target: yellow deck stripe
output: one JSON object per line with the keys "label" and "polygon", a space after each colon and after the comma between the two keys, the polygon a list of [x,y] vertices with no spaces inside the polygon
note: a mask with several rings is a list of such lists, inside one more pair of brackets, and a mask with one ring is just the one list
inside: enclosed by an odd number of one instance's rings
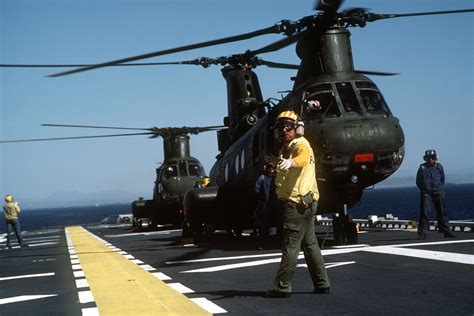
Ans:
{"label": "yellow deck stripe", "polygon": [[89,234],[80,227],[67,227],[68,231],[99,311],[100,315],[211,315],[185,296],[171,288],[162,281],[119,254],[111,250]]}

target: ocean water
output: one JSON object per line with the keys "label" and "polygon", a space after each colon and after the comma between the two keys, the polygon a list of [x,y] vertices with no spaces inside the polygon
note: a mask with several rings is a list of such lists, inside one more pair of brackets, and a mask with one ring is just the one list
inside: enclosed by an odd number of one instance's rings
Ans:
{"label": "ocean water", "polygon": [[[131,213],[130,203],[125,204],[115,204],[99,206],[58,208],[48,209],[23,210],[20,218],[22,230],[31,230],[49,227],[61,227],[73,225],[80,225],[98,223],[103,219],[108,216]],[[417,220],[419,212],[419,190],[415,187],[402,187],[398,188],[380,188],[365,191],[360,204],[350,209],[349,212],[354,218],[361,218],[366,219],[370,215],[386,216],[384,214],[390,214],[404,220]],[[445,187],[446,195],[445,200],[448,216],[450,220],[474,220],[474,183],[472,184],[466,184],[448,185]],[[434,208],[432,211],[431,218],[436,219]],[[0,226],[2,231],[5,231],[5,227]]]}
{"label": "ocean water", "polygon": [[[353,218],[361,218],[366,219],[370,215],[386,216],[384,214],[391,214],[395,217],[405,220],[418,220],[419,214],[420,193],[417,187],[400,187],[398,188],[379,188],[375,190],[366,190],[363,195],[360,204],[353,207],[349,211]],[[467,184],[449,184],[445,186],[445,202],[447,215],[450,220],[474,220],[474,182]],[[429,217],[436,221],[436,212],[433,206]]]}

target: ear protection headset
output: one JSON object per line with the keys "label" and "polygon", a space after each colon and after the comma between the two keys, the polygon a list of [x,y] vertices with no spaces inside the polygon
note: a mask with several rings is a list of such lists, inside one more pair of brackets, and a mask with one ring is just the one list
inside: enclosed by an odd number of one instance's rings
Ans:
{"label": "ear protection headset", "polygon": [[304,134],[304,122],[298,117],[299,121],[298,119],[296,130],[296,134],[299,136],[303,136]]}

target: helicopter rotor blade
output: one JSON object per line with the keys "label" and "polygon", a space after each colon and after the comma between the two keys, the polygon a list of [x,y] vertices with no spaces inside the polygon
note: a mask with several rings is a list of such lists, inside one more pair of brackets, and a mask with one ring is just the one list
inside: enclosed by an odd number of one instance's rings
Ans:
{"label": "helicopter rotor blade", "polygon": [[58,124],[49,124],[45,123],[47,124],[41,124],[41,126],[54,127],[65,127],[84,128],[104,129],[112,129],[131,130],[145,130],[150,131],[153,129],[149,128],[139,128],[119,127],[99,126],[82,125],[78,125]]}
{"label": "helicopter rotor blade", "polygon": [[100,135],[84,136],[62,137],[44,138],[30,139],[8,140],[0,140],[0,144],[9,143],[30,142],[48,141],[67,140],[81,139],[96,138],[118,137],[128,136],[147,135],[152,135],[155,133],[151,132],[146,132],[145,133],[141,133],[119,134]]}
{"label": "helicopter rotor blade", "polygon": [[148,128],[138,128],[120,127],[102,126],[80,125],[58,124],[41,124],[41,126],[56,127],[62,127],[85,128],[101,129],[128,130],[144,130],[149,132],[144,134],[149,134],[151,138],[162,137],[184,134],[197,134],[202,132],[211,131],[216,131],[221,129],[226,126],[216,126],[194,127],[185,127],[187,126],[179,127],[170,127],[160,128],[156,127]]}
{"label": "helicopter rotor blade", "polygon": [[[93,64],[0,64],[0,68],[57,68],[78,67],[85,67],[95,65]],[[141,63],[134,63],[118,64],[110,65],[110,67],[144,66],[163,65],[187,64],[191,64],[186,61],[180,62],[163,62]]]}
{"label": "helicopter rotor blade", "polygon": [[256,50],[248,51],[246,54],[248,53],[249,55],[254,56],[262,54],[276,51],[288,46],[298,41],[307,31],[302,31],[291,36],[277,41],[261,48]]}
{"label": "helicopter rotor blade", "polygon": [[363,8],[350,8],[338,14],[338,19],[341,24],[345,27],[363,27],[369,22],[374,22],[379,20],[395,18],[416,16],[435,15],[446,14],[463,13],[474,12],[474,9],[455,10],[445,11],[440,11],[420,12],[416,13],[396,14],[382,14],[370,13],[367,9]]}
{"label": "helicopter rotor blade", "polygon": [[259,58],[258,61],[259,65],[264,65],[271,68],[290,69],[299,69],[299,65],[293,64],[280,63],[264,60]]}
{"label": "helicopter rotor blade", "polygon": [[314,16],[307,16],[297,21],[283,20],[270,27],[264,28],[251,32],[219,39],[207,41],[189,45],[158,51],[115,60],[103,63],[95,64],[59,73],[48,75],[48,77],[58,77],[75,73],[111,66],[118,64],[122,64],[134,61],[176,53],[186,51],[212,46],[224,44],[248,39],[263,35],[283,33],[289,36],[301,29],[305,27],[309,20],[314,19]]}
{"label": "helicopter rotor blade", "polygon": [[380,72],[376,71],[357,70],[356,70],[353,72],[360,74],[368,75],[385,76],[390,76],[399,75],[399,73]]}
{"label": "helicopter rotor blade", "polygon": [[417,16],[432,15],[446,14],[461,13],[474,12],[474,9],[466,9],[464,10],[460,10],[440,11],[422,12],[416,13],[396,14],[370,14],[371,16],[373,15],[373,17],[369,20],[370,22],[382,19],[396,18],[401,17]]}

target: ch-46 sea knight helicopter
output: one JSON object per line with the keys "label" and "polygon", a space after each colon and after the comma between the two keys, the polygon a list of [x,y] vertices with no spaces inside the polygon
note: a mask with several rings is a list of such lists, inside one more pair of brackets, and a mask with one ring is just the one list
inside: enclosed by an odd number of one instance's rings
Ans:
{"label": "ch-46 sea knight helicopter", "polygon": [[[338,12],[342,0],[321,0],[315,7],[317,13],[295,21],[283,20],[272,26],[243,34],[159,51],[87,66],[51,75],[57,77],[94,69],[113,66],[132,66],[134,61],[243,40],[267,34],[284,34],[285,38],[258,49],[225,57],[213,58],[204,57],[188,61],[153,63],[147,64],[187,64],[207,67],[214,64],[223,66],[222,73],[227,83],[228,99],[228,115],[224,119],[225,128],[218,132],[218,150],[217,160],[210,173],[211,183],[209,187],[188,190],[184,200],[186,222],[196,235],[201,234],[203,223],[212,227],[241,228],[249,226],[256,201],[252,194],[255,181],[261,172],[266,154],[270,153],[277,154],[279,144],[274,135],[274,120],[280,112],[291,109],[297,112],[305,124],[305,136],[311,143],[316,154],[317,180],[321,196],[318,207],[319,213],[337,213],[334,230],[337,241],[341,243],[353,243],[358,241],[354,225],[346,211],[359,201],[365,189],[387,178],[399,168],[404,157],[404,134],[397,118],[393,115],[376,84],[365,75],[394,75],[390,73],[354,70],[348,27],[364,27],[367,23],[385,19],[413,16],[473,12],[473,9],[449,11],[396,14],[376,14],[362,8],[353,8]],[[279,102],[263,99],[257,76],[252,69],[261,65],[276,68],[298,69],[292,90]],[[262,60],[258,55],[276,51],[297,42],[296,52],[301,61],[300,66]]]}
{"label": "ch-46 sea knight helicopter", "polygon": [[132,202],[132,209],[134,221],[137,225],[146,220],[150,226],[156,227],[157,225],[172,224],[179,227],[182,224],[184,215],[182,204],[184,194],[188,189],[193,188],[196,182],[201,182],[206,176],[205,170],[198,159],[190,155],[189,134],[195,135],[203,132],[221,130],[223,126],[190,127],[146,128],[113,127],[103,126],[69,125],[61,124],[41,124],[45,126],[60,127],[87,128],[117,130],[126,130],[145,131],[136,133],[82,136],[49,138],[29,139],[5,141],[0,141],[0,143],[23,142],[57,140],[65,140],[91,138],[116,137],[142,135],[150,135],[150,138],[163,137],[163,143],[164,159],[162,163],[156,170],[156,178],[153,190],[153,197],[150,201],[142,198]]}

